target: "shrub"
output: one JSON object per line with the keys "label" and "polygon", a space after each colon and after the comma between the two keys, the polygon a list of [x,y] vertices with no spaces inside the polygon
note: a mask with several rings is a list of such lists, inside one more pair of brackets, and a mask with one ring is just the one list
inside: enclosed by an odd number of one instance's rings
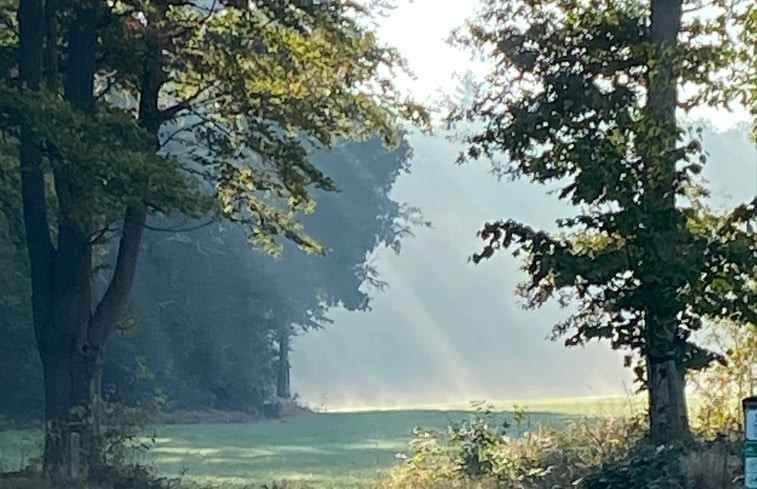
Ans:
{"label": "shrub", "polygon": [[487,414],[450,426],[447,433],[416,430],[412,446],[412,455],[390,473],[389,489],[412,489],[472,487],[500,487],[516,489],[552,489],[556,487],[569,487],[606,464],[622,460],[629,455],[644,433],[643,426],[638,420],[619,418],[571,420],[561,429],[541,426],[518,437],[507,436],[511,423],[497,423],[492,415]]}
{"label": "shrub", "polygon": [[757,328],[753,325],[744,325],[726,321],[708,326],[706,340],[709,347],[723,356],[724,362],[715,365],[704,371],[695,373],[689,376],[689,382],[694,388],[695,396],[707,400],[698,405],[694,410],[692,421],[697,434],[706,439],[712,439],[722,435],[732,440],[739,439],[743,431],[743,416],[740,401],[752,393],[754,378],[754,368],[757,364]]}
{"label": "shrub", "polygon": [[595,472],[590,474],[574,485],[581,489],[686,489],[686,480],[679,460],[683,453],[683,448],[663,445],[655,447],[642,442],[631,451],[628,456],[601,467]]}
{"label": "shrub", "polygon": [[682,470],[686,478],[689,489],[726,489],[730,487],[741,487],[740,483],[742,468],[742,451],[740,443],[722,438],[716,441],[704,443],[699,447],[684,454],[681,460]]}
{"label": "shrub", "polygon": [[147,427],[160,411],[165,402],[164,397],[158,392],[149,404],[129,406],[109,401],[97,396],[93,397],[89,405],[76,407],[72,410],[74,428],[80,425],[88,438],[82,440],[82,449],[90,471],[125,466],[132,460],[148,450],[152,441],[144,435]]}

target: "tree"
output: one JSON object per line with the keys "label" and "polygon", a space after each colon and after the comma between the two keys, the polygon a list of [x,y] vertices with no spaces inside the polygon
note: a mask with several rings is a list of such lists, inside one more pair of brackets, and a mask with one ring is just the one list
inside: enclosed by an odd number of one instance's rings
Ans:
{"label": "tree", "polygon": [[[475,262],[491,257],[500,248],[513,248],[515,256],[522,252],[529,279],[519,291],[528,307],[539,307],[551,298],[577,306],[577,312],[554,327],[554,338],[566,337],[566,345],[579,345],[591,340],[608,339],[614,349],[630,350],[641,356],[635,370],[649,392],[650,437],[661,441],[687,439],[689,430],[684,387],[685,371],[707,367],[717,356],[692,341],[691,334],[709,320],[724,318],[754,324],[756,295],[749,282],[757,270],[757,246],[745,223],[755,217],[757,201],[736,208],[716,217],[702,202],[707,193],[695,181],[705,159],[698,140],[677,123],[676,110],[724,102],[724,87],[712,81],[712,75],[727,69],[730,60],[718,55],[724,35],[718,16],[711,22],[692,15],[684,22],[682,1],[621,2],[612,0],[557,0],[551,1],[487,0],[481,14],[453,37],[459,45],[490,55],[494,66],[469,107],[458,107],[450,117],[451,122],[464,120],[482,122],[484,127],[463,137],[468,148],[458,161],[490,158],[498,174],[527,178],[538,183],[558,182],[560,198],[580,208],[578,215],[558,221],[559,232],[551,233],[511,220],[487,223],[480,233],[485,248],[472,257]],[[682,99],[677,87],[688,82],[698,88],[693,98]]]}
{"label": "tree", "polygon": [[[80,2],[31,0],[18,3],[18,83],[11,77],[0,89],[0,126],[7,134],[18,135],[25,228],[31,273],[33,321],[45,380],[45,414],[47,421],[44,466],[57,471],[66,465],[68,433],[80,429],[93,463],[97,462],[97,434],[71,416],[73,411],[98,395],[103,351],[128,301],[147,215],[180,211],[197,217],[212,210],[246,226],[253,243],[275,250],[280,235],[314,251],[320,247],[303,232],[295,217],[310,208],[309,185],[330,189],[331,181],[310,163],[311,149],[330,145],[335,138],[380,133],[387,142],[395,142],[395,118],[404,114],[419,122],[425,118],[421,107],[402,100],[383,71],[404,66],[397,53],[378,44],[374,34],[362,26],[371,9],[356,2],[311,2],[298,7],[288,2],[216,2],[154,1]],[[101,298],[93,292],[93,250],[107,238],[117,240],[118,251]],[[46,178],[54,181],[53,206],[47,206]],[[185,150],[180,164],[170,150],[178,146]]]}
{"label": "tree", "polygon": [[387,284],[381,281],[370,261],[370,255],[378,246],[387,246],[399,253],[402,239],[412,235],[412,227],[429,224],[422,221],[419,209],[393,200],[389,193],[400,174],[410,171],[411,149],[404,137],[400,146],[389,152],[377,136],[365,142],[344,141],[331,151],[315,154],[314,161],[320,170],[331,176],[340,192],[330,193],[320,191],[313,194],[318,206],[316,212],[303,218],[303,224],[327,251],[324,257],[316,259],[292,250],[285,250],[284,259],[266,263],[270,275],[276,278],[280,289],[286,291],[286,301],[291,312],[287,317],[278,317],[278,349],[279,353],[277,391],[279,397],[290,398],[290,367],[288,358],[290,339],[297,331],[323,327],[330,322],[328,311],[333,308],[342,307],[348,310],[370,310],[371,292],[381,291]]}
{"label": "tree", "polygon": [[[131,325],[112,340],[104,370],[104,387],[113,400],[131,404],[148,402],[158,388],[165,396],[169,409],[211,409],[260,412],[273,395],[275,354],[274,342],[276,327],[273,317],[285,314],[286,293],[266,271],[264,265],[271,258],[250,249],[243,232],[238,228],[213,223],[191,231],[176,233],[150,233],[143,242],[142,259],[138,267],[130,308]],[[174,220],[163,225],[185,228]]]}

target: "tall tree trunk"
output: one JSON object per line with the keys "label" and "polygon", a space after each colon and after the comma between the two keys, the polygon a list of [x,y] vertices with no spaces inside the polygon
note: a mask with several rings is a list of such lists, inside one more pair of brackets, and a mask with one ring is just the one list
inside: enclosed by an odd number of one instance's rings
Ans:
{"label": "tall tree trunk", "polygon": [[59,31],[58,18],[58,4],[59,0],[45,0],[45,38],[46,40],[44,50],[44,71],[47,88],[49,90],[53,90],[59,85],[59,62],[58,57],[59,53],[58,48]]}
{"label": "tall tree trunk", "polygon": [[44,456],[44,466],[55,472],[65,473],[71,455],[67,450],[71,432],[80,433],[83,444],[82,449],[90,452],[92,438],[89,434],[89,425],[79,420],[85,412],[73,413],[74,408],[88,406],[94,359],[94,353],[87,343],[86,338],[90,315],[91,291],[90,279],[91,267],[91,252],[88,235],[82,231],[78,224],[68,219],[59,219],[59,241],[55,272],[55,282],[52,308],[39,349],[43,367],[45,390],[45,408],[47,428]]}
{"label": "tall tree trunk", "polygon": [[[59,203],[58,220],[58,245],[53,268],[54,272],[49,313],[41,327],[39,350],[43,366],[45,389],[45,410],[47,425],[43,465],[50,471],[65,474],[71,461],[70,445],[72,432],[79,433],[82,451],[87,455],[99,450],[98,438],[91,418],[86,417],[94,389],[93,382],[97,377],[97,366],[100,355],[99,345],[91,343],[89,336],[91,315],[92,289],[91,283],[92,263],[91,223],[87,216],[87,202],[82,202],[79,192],[69,184],[74,178],[61,168],[55,172],[56,195]],[[68,67],[65,88],[65,97],[75,109],[90,114],[94,113],[94,97],[93,90],[97,33],[95,29],[95,13],[92,8],[76,7],[74,20],[68,35]],[[54,51],[51,45],[55,39],[48,39],[49,52]],[[48,19],[54,16],[55,12],[47,12]],[[53,83],[53,76],[49,73],[48,82]],[[86,467],[82,467],[84,476]]]}
{"label": "tall tree trunk", "polygon": [[290,379],[290,365],[289,361],[290,339],[290,328],[289,325],[279,328],[278,341],[277,384],[277,397],[288,400],[291,396]]}
{"label": "tall tree trunk", "polygon": [[647,368],[647,383],[649,399],[650,436],[656,441],[683,441],[690,436],[685,394],[685,373],[679,354],[677,332],[678,290],[677,277],[668,271],[676,268],[674,264],[677,258],[678,217],[675,208],[676,159],[671,155],[677,143],[678,127],[676,119],[677,97],[677,77],[675,72],[677,39],[681,29],[682,0],[651,0],[650,36],[657,53],[647,78],[648,88],[645,114],[647,123],[659,131],[654,137],[650,135],[645,141],[646,151],[647,177],[644,202],[647,218],[645,223],[647,243],[651,243],[644,263],[650,263],[653,271],[646,276],[644,287],[655,302],[645,313]]}
{"label": "tall tree trunk", "polygon": [[[43,325],[49,316],[52,290],[55,253],[49,230],[43,172],[41,167],[42,153],[29,127],[21,127],[19,156],[22,186],[23,213],[27,246],[30,262],[32,285],[32,298],[33,320],[38,343],[43,333]],[[42,28],[44,13],[42,0],[28,0],[20,3],[18,13],[20,45],[19,50],[19,74],[21,82],[27,89],[38,90],[42,77],[42,59],[43,45]]]}
{"label": "tall tree trunk", "polygon": [[[75,368],[71,353],[75,347],[70,334],[72,325],[67,322],[71,315],[60,308],[60,300],[55,298],[55,288],[71,294],[72,289],[61,288],[57,282],[62,277],[57,273],[56,265],[69,269],[72,263],[65,261],[70,257],[63,255],[58,260],[51,239],[47,214],[44,178],[41,167],[42,155],[29,127],[21,127],[20,160],[25,229],[31,269],[33,318],[39,353],[43,366],[45,389],[45,413],[48,424],[44,456],[45,467],[61,469],[66,466],[67,454],[66,423],[71,405],[73,372]],[[45,16],[44,3],[40,0],[26,0],[20,2],[18,13],[20,42],[19,59],[19,69],[20,79],[27,89],[38,90],[42,79],[43,69],[44,22]]]}

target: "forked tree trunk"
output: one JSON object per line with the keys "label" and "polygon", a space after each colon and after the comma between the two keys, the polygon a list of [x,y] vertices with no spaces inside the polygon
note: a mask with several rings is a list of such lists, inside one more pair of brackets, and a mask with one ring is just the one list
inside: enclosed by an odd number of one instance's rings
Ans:
{"label": "forked tree trunk", "polygon": [[[86,214],[81,212],[86,204],[67,182],[72,177],[61,168],[55,171],[56,195],[59,203],[58,226],[58,245],[55,259],[53,288],[50,292],[50,311],[40,326],[39,351],[43,366],[46,399],[45,406],[47,429],[44,454],[44,466],[51,471],[65,474],[70,471],[71,454],[69,448],[72,433],[78,433],[85,461],[94,461],[99,446],[93,425],[89,420],[93,372],[99,344],[90,337],[92,293],[91,277],[92,271],[92,254],[91,231]],[[95,13],[90,8],[76,7],[75,17],[68,35],[68,74],[65,85],[65,97],[75,109],[91,114],[94,110],[93,90],[97,34],[93,27]]]}
{"label": "forked tree trunk", "polygon": [[[114,273],[103,296],[92,312],[92,221],[97,210],[69,182],[76,181],[75,168],[68,164],[56,168],[54,175],[58,212],[57,248],[53,245],[47,213],[45,187],[40,147],[29,127],[21,127],[20,159],[25,230],[31,269],[33,323],[44,374],[46,430],[43,462],[46,470],[62,475],[68,475],[72,458],[70,447],[73,432],[82,450],[82,476],[86,476],[86,466],[101,462],[101,442],[96,415],[91,409],[91,401],[99,396],[101,358],[107,341],[125,306],[131,288],[146,217],[145,209],[128,208],[125,213]],[[63,94],[73,108],[89,115],[95,112],[94,84],[98,30],[103,23],[99,15],[109,15],[106,5],[95,2],[77,2],[72,5],[73,17],[67,36],[67,70]],[[19,5],[19,77],[28,89],[37,90],[42,80],[43,68],[44,36],[47,32],[48,86],[57,85],[57,27],[44,19],[54,21],[58,4],[49,0],[46,12],[44,0],[23,0]],[[156,136],[160,123],[157,101],[161,80],[144,85],[140,110],[140,123]]]}

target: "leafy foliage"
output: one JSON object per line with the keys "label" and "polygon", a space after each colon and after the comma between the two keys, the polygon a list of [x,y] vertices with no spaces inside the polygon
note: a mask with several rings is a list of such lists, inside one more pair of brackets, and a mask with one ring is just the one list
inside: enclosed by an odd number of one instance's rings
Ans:
{"label": "leafy foliage", "polygon": [[[734,69],[727,81],[728,92],[733,99],[737,101],[749,110],[753,116],[757,116],[757,84],[754,83],[757,78],[757,25],[757,6],[752,2],[739,0],[732,3],[728,16],[720,18],[721,27],[724,23],[733,29],[733,25],[744,27],[737,30],[728,38],[728,42],[725,46],[724,55],[731,59]],[[757,117],[753,121],[753,139],[757,140]]]}
{"label": "leafy foliage", "polygon": [[[333,188],[330,179],[309,161],[313,148],[329,147],[337,137],[366,137],[378,132],[388,144],[398,143],[397,122],[402,115],[424,125],[427,119],[423,108],[403,98],[386,75],[394,69],[407,69],[397,52],[380,44],[363,22],[372,15],[371,6],[352,2],[322,2],[298,6],[259,1],[251,7],[233,2],[194,3],[118,1],[107,12],[92,4],[102,21],[101,64],[97,67],[98,111],[92,118],[74,110],[55,93],[26,91],[20,97],[12,79],[0,88],[0,128],[14,135],[20,125],[31,127],[52,169],[78,168],[67,177],[73,194],[79,195],[83,212],[92,207],[105,214],[105,227],[128,205],[146,206],[161,213],[179,210],[193,216],[216,207],[226,217],[246,224],[253,241],[277,253],[272,236],[281,234],[312,250],[321,250],[316,242],[307,238],[295,215],[313,210],[307,187]],[[148,88],[160,94],[157,122],[163,151],[155,155],[153,129],[140,128],[132,116],[139,113],[139,91]],[[73,17],[66,2],[59,2],[60,32],[65,32]],[[187,178],[190,174],[219,199],[215,206]],[[3,36],[10,50],[18,39],[9,35]],[[145,73],[147,59],[153,73]],[[11,20],[13,6],[5,13]],[[181,164],[174,158],[179,151]]]}
{"label": "leafy foliage", "polygon": [[307,191],[310,186],[331,190],[332,182],[310,159],[313,148],[329,147],[339,137],[364,137],[379,132],[387,143],[397,143],[397,117],[407,115],[422,123],[426,115],[421,108],[402,98],[382,71],[405,66],[395,51],[380,45],[372,32],[362,26],[370,11],[353,2],[328,2],[305,4],[255,2],[250,6],[225,1],[222,8],[175,2],[149,4],[125,1],[117,3],[118,19],[109,32],[115,37],[127,33],[121,48],[106,51],[108,67],[118,71],[108,77],[113,98],[137,99],[131,88],[144,58],[157,55],[164,77],[161,117],[162,124],[161,143],[168,154],[180,153],[182,165],[194,174],[209,178],[225,217],[246,224],[254,242],[276,253],[281,250],[272,237],[280,234],[311,250],[321,250],[317,243],[304,234],[295,214],[312,211],[313,205]]}
{"label": "leafy foliage", "polygon": [[697,408],[693,419],[695,428],[703,437],[710,439],[724,437],[730,440],[740,440],[744,431],[744,421],[741,400],[752,394],[757,378],[755,368],[757,364],[757,329],[752,325],[742,325],[725,321],[705,327],[706,336],[704,341],[714,350],[722,353],[727,361],[723,364],[717,364],[706,370],[690,375],[696,396],[705,400]]}

